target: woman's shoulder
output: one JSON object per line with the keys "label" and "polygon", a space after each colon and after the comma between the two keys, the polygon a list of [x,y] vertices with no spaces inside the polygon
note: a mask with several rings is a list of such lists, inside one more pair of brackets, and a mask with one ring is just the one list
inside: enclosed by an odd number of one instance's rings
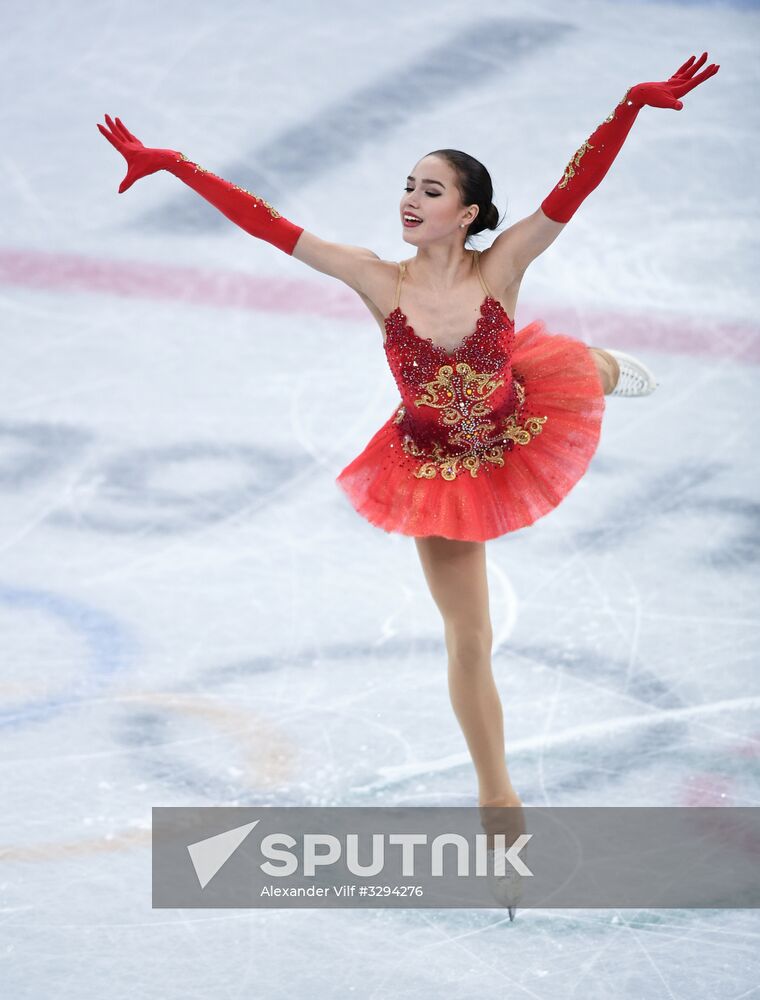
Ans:
{"label": "woman's shoulder", "polygon": [[370,300],[379,312],[384,316],[391,312],[398,278],[409,261],[394,261],[378,258],[367,261],[363,270],[363,279],[361,291],[366,298]]}

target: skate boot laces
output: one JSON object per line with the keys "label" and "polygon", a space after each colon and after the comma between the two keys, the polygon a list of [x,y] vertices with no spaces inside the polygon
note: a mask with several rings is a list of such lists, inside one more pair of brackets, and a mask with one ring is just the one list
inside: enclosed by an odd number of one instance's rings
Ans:
{"label": "skate boot laces", "polygon": [[631,355],[612,348],[602,348],[617,360],[620,370],[618,381],[609,395],[630,397],[650,395],[657,387],[658,383],[651,370],[638,359]]}

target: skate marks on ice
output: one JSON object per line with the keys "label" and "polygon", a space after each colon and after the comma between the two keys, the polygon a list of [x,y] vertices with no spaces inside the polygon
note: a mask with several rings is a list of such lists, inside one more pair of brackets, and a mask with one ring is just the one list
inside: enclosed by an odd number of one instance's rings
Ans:
{"label": "skate marks on ice", "polygon": [[645,536],[666,536],[675,542],[680,538],[688,542],[688,547],[677,553],[679,559],[700,563],[706,570],[754,569],[760,556],[760,504],[740,495],[730,484],[734,471],[729,462],[710,460],[703,465],[688,463],[654,471],[642,470],[637,481],[632,483],[625,496],[611,502],[600,519],[602,526],[578,530],[573,538],[585,550],[618,551],[634,546]]}
{"label": "skate marks on ice", "polygon": [[[315,462],[259,446],[223,441],[182,441],[155,447],[111,449],[88,462],[88,450],[102,449],[95,434],[83,428],[43,422],[0,423],[0,438],[8,455],[0,472],[0,479],[5,489],[20,495],[27,490],[49,488],[62,473],[65,483],[43,514],[50,523],[70,529],[125,535],[168,535],[194,531],[241,514],[253,516],[255,511],[274,502],[280,494],[291,489],[296,478],[303,478],[316,469]],[[5,536],[1,545],[8,546],[17,535]],[[19,526],[19,531],[33,527],[28,522]]]}
{"label": "skate marks on ice", "polygon": [[[204,156],[188,151],[187,155],[202,166],[264,198],[282,211],[293,193],[323,175],[342,169],[369,149],[376,148],[408,123],[408,109],[413,99],[415,115],[436,112],[477,87],[515,72],[543,49],[549,49],[578,29],[572,24],[546,19],[474,17],[457,24],[449,38],[426,49],[422,34],[421,48],[412,64],[379,73],[376,79],[353,90],[321,110],[310,109],[305,118],[286,127],[267,142],[252,148],[240,159],[223,164],[211,164],[213,150]],[[220,213],[196,197],[177,195],[161,208],[141,215],[128,228],[161,232],[196,232],[200,234],[227,229],[230,223]]]}

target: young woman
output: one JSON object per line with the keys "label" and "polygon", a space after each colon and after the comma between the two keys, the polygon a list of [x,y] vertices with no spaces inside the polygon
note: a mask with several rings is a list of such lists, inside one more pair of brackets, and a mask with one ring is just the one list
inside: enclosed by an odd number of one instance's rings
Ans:
{"label": "young woman", "polygon": [[520,283],[529,264],[551,244],[610,167],[642,107],[682,109],[681,97],[719,70],[713,63],[698,74],[708,55],[699,58],[691,57],[665,82],[642,83],[628,89],[620,103],[573,155],[561,178],[536,211],[499,234],[486,252],[465,249],[468,237],[499,225],[490,176],[481,163],[459,150],[442,149],[426,155],[412,168],[399,205],[404,240],[416,249],[415,256],[398,264],[382,260],[369,249],[326,242],[286,219],[263,199],[206,171],[175,150],[147,148],[117,119],[97,128],[125,158],[129,169],[118,190],[122,194],[138,179],[162,169],[173,173],[246,231],[320,271],[340,279],[359,294],[383,331],[385,352],[402,398],[393,413],[337,480],[358,512],[378,527],[414,536],[426,580],[444,623],[451,701],[476,768],[481,809],[521,806],[505,762],[502,708],[491,670],[491,635],[484,541],[531,524],[559,504],[585,472],[599,441],[605,394],[631,396],[650,394],[657,384],[643,363],[616,350],[590,347],[573,338],[548,332],[539,320],[515,332],[514,317]]}

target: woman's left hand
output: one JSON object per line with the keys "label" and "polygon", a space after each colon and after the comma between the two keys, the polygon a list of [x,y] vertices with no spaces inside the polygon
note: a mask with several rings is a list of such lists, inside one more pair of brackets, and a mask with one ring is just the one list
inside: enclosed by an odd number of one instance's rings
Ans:
{"label": "woman's left hand", "polygon": [[683,104],[679,98],[716,73],[720,66],[712,63],[700,73],[695,75],[707,58],[706,51],[695,63],[693,55],[666,82],[649,82],[636,85],[628,92],[627,99],[639,106],[648,106],[678,110],[682,110]]}

